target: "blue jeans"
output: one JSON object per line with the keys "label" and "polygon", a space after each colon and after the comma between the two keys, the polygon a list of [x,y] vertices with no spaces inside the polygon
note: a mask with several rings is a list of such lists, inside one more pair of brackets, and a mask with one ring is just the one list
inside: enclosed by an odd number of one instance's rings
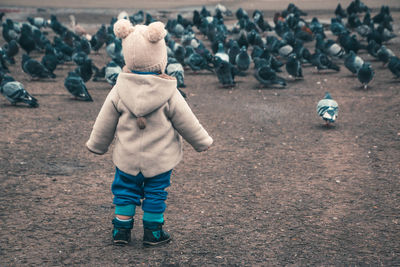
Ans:
{"label": "blue jeans", "polygon": [[[115,177],[111,188],[114,195],[113,203],[116,205],[125,205],[132,204],[139,206],[142,204],[143,211],[153,213],[163,213],[166,208],[165,199],[166,201],[168,193],[164,190],[170,185],[170,178],[172,170],[153,177],[146,178],[140,173],[136,176],[131,175],[123,172],[117,168],[116,169]],[[140,202],[143,198],[143,203]]]}

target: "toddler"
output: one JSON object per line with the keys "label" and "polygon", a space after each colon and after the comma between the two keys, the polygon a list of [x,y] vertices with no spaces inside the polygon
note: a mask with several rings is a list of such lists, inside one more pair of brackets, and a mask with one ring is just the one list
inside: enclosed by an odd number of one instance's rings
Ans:
{"label": "toddler", "polygon": [[122,39],[122,46],[125,65],[114,86],[108,95],[99,113],[86,146],[92,152],[98,154],[104,154],[115,137],[115,143],[113,153],[113,161],[116,166],[116,173],[112,184],[113,202],[115,206],[115,217],[112,221],[114,228],[112,233],[114,244],[126,244],[130,241],[136,206],[142,206],[144,231],[143,244],[147,246],[159,245],[170,241],[170,235],[162,229],[167,196],[166,188],[170,185],[170,178],[172,170],[182,159],[182,137],[199,152],[207,150],[212,144],[213,140],[199,122],[177,89],[177,80],[163,73],[167,63],[167,49],[164,39],[166,31],[162,22],[154,22],[147,26],[143,25],[133,26],[127,19],[119,19],[114,26],[114,32],[117,37]]}

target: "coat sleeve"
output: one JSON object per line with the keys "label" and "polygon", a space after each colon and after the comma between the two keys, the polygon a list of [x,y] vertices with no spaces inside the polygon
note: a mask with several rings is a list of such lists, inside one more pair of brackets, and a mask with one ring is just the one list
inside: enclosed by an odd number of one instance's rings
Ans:
{"label": "coat sleeve", "polygon": [[193,113],[189,106],[180,93],[176,89],[176,91],[169,101],[169,117],[174,127],[177,131],[188,143],[192,145],[195,150],[199,152],[206,150],[213,144],[213,140],[199,122],[195,115]]}
{"label": "coat sleeve", "polygon": [[117,109],[116,106],[114,90],[111,90],[104,103],[98,115],[94,125],[89,139],[86,144],[86,147],[92,152],[96,154],[103,154],[107,152],[109,146],[114,138],[116,127],[117,126],[120,114]]}

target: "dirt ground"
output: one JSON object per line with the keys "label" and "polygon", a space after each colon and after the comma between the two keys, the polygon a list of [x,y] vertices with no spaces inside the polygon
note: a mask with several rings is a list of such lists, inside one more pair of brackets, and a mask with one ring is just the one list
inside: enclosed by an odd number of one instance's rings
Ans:
{"label": "dirt ground", "polygon": [[[87,152],[85,145],[98,112],[111,86],[104,82],[88,82],[87,86],[95,102],[74,101],[63,85],[67,72],[76,67],[71,63],[57,67],[55,80],[33,81],[20,69],[20,52],[16,65],[10,66],[11,74],[25,85],[26,89],[39,100],[40,108],[32,109],[21,105],[13,106],[0,96],[0,266],[62,266],[66,265],[101,266],[391,266],[400,266],[400,80],[394,80],[389,70],[364,52],[360,55],[371,62],[376,74],[368,90],[361,89],[358,80],[340,63],[342,71],[319,73],[310,66],[303,66],[304,80],[293,81],[284,70],[283,76],[289,81],[286,89],[266,89],[259,86],[251,68],[245,77],[238,77],[236,88],[220,89],[216,75],[185,71],[187,102],[216,142],[207,153],[197,153],[185,142],[183,161],[174,170],[167,205],[165,228],[173,235],[173,242],[160,248],[142,248],[141,209],[137,214],[131,244],[124,247],[113,246],[111,240],[113,211],[112,196],[110,188],[114,173],[110,152],[101,157]],[[316,112],[316,104],[323,96],[328,90],[339,104],[339,117],[335,126],[326,128]],[[78,21],[95,31],[101,23],[109,23],[113,12],[93,13],[87,10],[76,14]],[[23,20],[37,9],[22,9],[5,15]],[[108,60],[104,47],[99,54],[90,54],[96,65],[103,66]],[[308,20],[317,15],[328,20],[334,10],[325,10],[320,0],[321,10],[309,13]],[[398,6],[392,10],[395,32],[400,35],[400,10]],[[386,44],[395,54],[400,55],[400,37]],[[57,13],[61,21],[68,22],[69,11]],[[175,14],[163,13],[162,21]],[[41,58],[41,54],[34,52],[33,58]],[[266,14],[273,12],[264,5]],[[49,17],[48,10],[39,14]]]}

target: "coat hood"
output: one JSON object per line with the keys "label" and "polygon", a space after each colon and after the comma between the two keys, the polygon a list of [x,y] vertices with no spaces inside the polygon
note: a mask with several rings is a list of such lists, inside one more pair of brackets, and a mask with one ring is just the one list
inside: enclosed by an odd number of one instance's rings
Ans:
{"label": "coat hood", "polygon": [[177,80],[164,74],[158,75],[142,75],[131,73],[121,72],[118,77],[115,87],[121,100],[128,109],[137,117],[142,117],[154,111],[166,103],[172,96],[177,88]]}

